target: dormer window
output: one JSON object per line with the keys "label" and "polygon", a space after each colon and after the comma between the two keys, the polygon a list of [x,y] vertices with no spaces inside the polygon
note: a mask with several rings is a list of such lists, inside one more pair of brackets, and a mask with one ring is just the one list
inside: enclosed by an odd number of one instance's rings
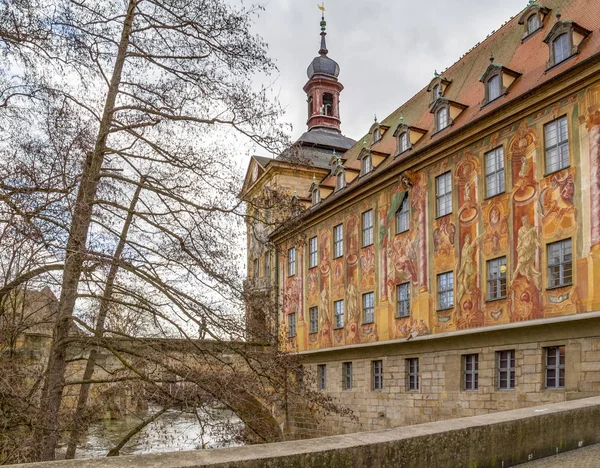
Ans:
{"label": "dormer window", "polygon": [[433,88],[432,92],[433,98],[434,100],[442,96],[441,89],[441,84],[436,84]]}
{"label": "dormer window", "polygon": [[371,172],[373,168],[372,162],[372,158],[371,154],[368,154],[363,157],[361,165],[361,173],[362,175],[367,174]]}
{"label": "dormer window", "polygon": [[431,94],[430,106],[433,106],[439,98],[442,98],[445,94],[447,88],[451,82],[442,76],[435,72],[434,77],[430,83],[427,89]]}
{"label": "dormer window", "polygon": [[374,144],[380,141],[381,137],[381,132],[379,128],[375,128],[375,129],[373,132],[373,144]]}
{"label": "dormer window", "polygon": [[409,139],[408,132],[405,132],[400,135],[399,142],[399,152],[401,153],[408,150],[409,148]]}
{"label": "dormer window", "polygon": [[317,187],[312,193],[312,202],[313,206],[319,204],[320,202],[320,191]]}
{"label": "dormer window", "polygon": [[527,40],[536,33],[542,29],[545,20],[550,10],[547,8],[542,6],[535,1],[530,1],[530,3],[519,19],[518,23],[524,26],[524,31],[522,41],[523,42]]}
{"label": "dormer window", "polygon": [[572,21],[561,21],[559,12],[557,15],[557,21],[543,41],[548,44],[550,49],[550,56],[547,65],[548,69],[563,62],[578,53],[585,39],[591,32]]}
{"label": "dormer window", "polygon": [[336,177],[336,190],[340,190],[344,188],[345,186],[345,175],[343,169],[342,170],[341,168]]}
{"label": "dormer window", "polygon": [[481,105],[485,105],[497,99],[506,94],[515,81],[521,74],[505,67],[500,64],[494,62],[494,58],[490,56],[490,64],[479,80],[485,85],[484,98]]}
{"label": "dormer window", "polygon": [[397,156],[411,149],[413,145],[419,141],[426,132],[427,131],[416,127],[409,126],[405,124],[402,115],[400,118],[400,123],[396,129],[394,135],[397,139]]}
{"label": "dormer window", "polygon": [[442,107],[437,111],[436,116],[436,131],[440,131],[448,126],[448,110],[446,107]]}

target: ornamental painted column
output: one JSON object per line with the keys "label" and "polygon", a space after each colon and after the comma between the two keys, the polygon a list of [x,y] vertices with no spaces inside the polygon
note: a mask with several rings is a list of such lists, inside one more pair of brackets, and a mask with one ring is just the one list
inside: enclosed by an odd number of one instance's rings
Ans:
{"label": "ornamental painted column", "polygon": [[589,114],[586,120],[589,136],[590,170],[591,221],[591,251],[600,250],[600,110]]}

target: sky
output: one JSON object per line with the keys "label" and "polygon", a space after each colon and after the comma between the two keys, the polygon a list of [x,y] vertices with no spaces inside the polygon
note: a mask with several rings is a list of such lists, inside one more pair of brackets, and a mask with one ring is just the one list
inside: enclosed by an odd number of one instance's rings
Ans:
{"label": "sky", "polygon": [[[368,131],[376,115],[380,121],[428,84],[436,71],[441,72],[526,6],[528,0],[429,0],[425,1],[389,0],[326,0],[325,5],[326,11],[328,56],[338,62],[341,69],[339,80],[345,86],[339,99],[343,134],[358,140]],[[286,112],[283,120],[293,125],[292,136],[295,141],[306,129],[306,95],[302,89],[307,80],[306,69],[318,51],[320,43],[320,13],[316,0],[270,0],[256,22],[255,31],[268,43],[270,55],[276,62],[280,73],[273,78],[273,88]]]}

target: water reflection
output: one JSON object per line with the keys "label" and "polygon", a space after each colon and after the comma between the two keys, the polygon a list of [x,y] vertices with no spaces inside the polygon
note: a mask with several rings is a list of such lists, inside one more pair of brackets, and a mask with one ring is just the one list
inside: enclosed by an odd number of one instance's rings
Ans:
{"label": "water reflection", "polygon": [[[198,418],[193,412],[184,412],[174,409],[170,409],[157,420],[148,425],[132,438],[120,451],[120,455],[138,454],[213,448],[241,445],[235,436],[242,426],[241,422],[231,411],[219,409],[198,410]],[[106,420],[95,423],[89,428],[86,443],[78,447],[76,457],[81,458],[104,457],[110,449],[117,445],[127,433],[139,424],[144,419],[158,410],[158,408],[151,408],[148,412],[135,415],[130,415],[117,420]],[[206,411],[210,411],[211,418],[207,418]],[[65,448],[61,447],[63,457]],[[206,422],[199,424],[199,419]]]}

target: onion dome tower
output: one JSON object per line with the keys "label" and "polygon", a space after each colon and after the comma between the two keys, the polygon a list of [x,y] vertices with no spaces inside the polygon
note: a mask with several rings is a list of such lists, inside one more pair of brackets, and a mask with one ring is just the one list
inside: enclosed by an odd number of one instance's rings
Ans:
{"label": "onion dome tower", "polygon": [[321,44],[318,56],[313,59],[307,70],[308,81],[303,88],[307,95],[308,109],[308,117],[307,124],[309,132],[314,129],[319,128],[330,129],[341,133],[340,123],[341,124],[339,109],[339,95],[343,89],[342,85],[338,80],[340,69],[339,65],[333,60],[327,56],[328,51],[326,45],[326,23],[323,13],[320,24],[321,30]]}

